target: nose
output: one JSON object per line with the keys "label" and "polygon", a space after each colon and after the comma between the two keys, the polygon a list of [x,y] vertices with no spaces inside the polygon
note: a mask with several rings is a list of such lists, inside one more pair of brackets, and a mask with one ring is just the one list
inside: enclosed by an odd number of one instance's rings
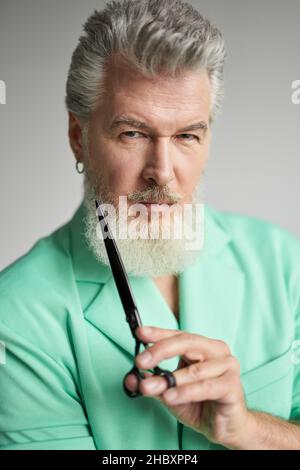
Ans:
{"label": "nose", "polygon": [[161,138],[154,142],[152,146],[143,171],[143,178],[148,181],[154,182],[160,186],[166,185],[175,178],[174,169],[174,164],[172,160],[169,147],[170,145],[167,138]]}

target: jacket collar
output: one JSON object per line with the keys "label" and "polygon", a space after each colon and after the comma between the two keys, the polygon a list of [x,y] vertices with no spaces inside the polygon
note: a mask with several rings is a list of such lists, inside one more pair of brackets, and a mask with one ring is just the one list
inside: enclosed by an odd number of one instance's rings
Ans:
{"label": "jacket collar", "polygon": [[110,268],[96,260],[88,245],[84,236],[84,219],[86,216],[86,211],[83,201],[74,214],[69,224],[70,229],[71,247],[71,254],[73,262],[73,267],[76,281],[83,282],[90,282],[104,284],[111,278],[112,274]]}

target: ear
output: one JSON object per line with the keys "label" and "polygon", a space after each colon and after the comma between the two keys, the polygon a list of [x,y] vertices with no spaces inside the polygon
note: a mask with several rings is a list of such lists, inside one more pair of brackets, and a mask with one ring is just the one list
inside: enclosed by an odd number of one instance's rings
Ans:
{"label": "ear", "polygon": [[82,124],[79,119],[74,113],[70,112],[69,113],[69,126],[68,133],[70,146],[77,161],[83,161],[83,149],[82,128]]}

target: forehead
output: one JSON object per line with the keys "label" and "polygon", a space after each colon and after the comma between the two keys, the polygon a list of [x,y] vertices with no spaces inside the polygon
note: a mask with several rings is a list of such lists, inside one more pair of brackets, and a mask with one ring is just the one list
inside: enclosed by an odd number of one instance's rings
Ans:
{"label": "forehead", "polygon": [[171,77],[167,74],[162,73],[154,78],[148,78],[128,65],[126,62],[119,58],[113,58],[109,64],[104,82],[105,96],[103,105],[105,105],[106,117],[112,117],[117,114],[128,113],[142,114],[145,119],[157,118],[168,115],[172,119],[179,119],[183,122],[186,119],[208,119],[211,103],[211,85],[206,71],[183,71],[175,77]]}

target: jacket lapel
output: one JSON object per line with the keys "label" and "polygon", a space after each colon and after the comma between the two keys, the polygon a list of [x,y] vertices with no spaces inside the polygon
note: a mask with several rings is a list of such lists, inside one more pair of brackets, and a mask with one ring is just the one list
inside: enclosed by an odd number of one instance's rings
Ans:
{"label": "jacket lapel", "polygon": [[[151,278],[128,276],[143,325],[151,325],[167,329],[179,329],[212,338],[225,340],[234,355],[236,334],[240,315],[243,296],[244,278],[243,274],[226,248],[231,239],[218,221],[214,210],[205,205],[204,247],[196,263],[179,275],[179,299],[180,313],[178,322]],[[70,223],[73,266],[85,319],[108,337],[129,356],[133,365],[135,344],[129,326],[125,321],[125,314],[110,269],[95,259],[84,241],[82,220],[86,212],[82,203]],[[182,450],[209,448],[209,442],[203,435],[183,426],[182,433]],[[177,368],[179,356],[162,361],[159,366],[173,371]]]}

